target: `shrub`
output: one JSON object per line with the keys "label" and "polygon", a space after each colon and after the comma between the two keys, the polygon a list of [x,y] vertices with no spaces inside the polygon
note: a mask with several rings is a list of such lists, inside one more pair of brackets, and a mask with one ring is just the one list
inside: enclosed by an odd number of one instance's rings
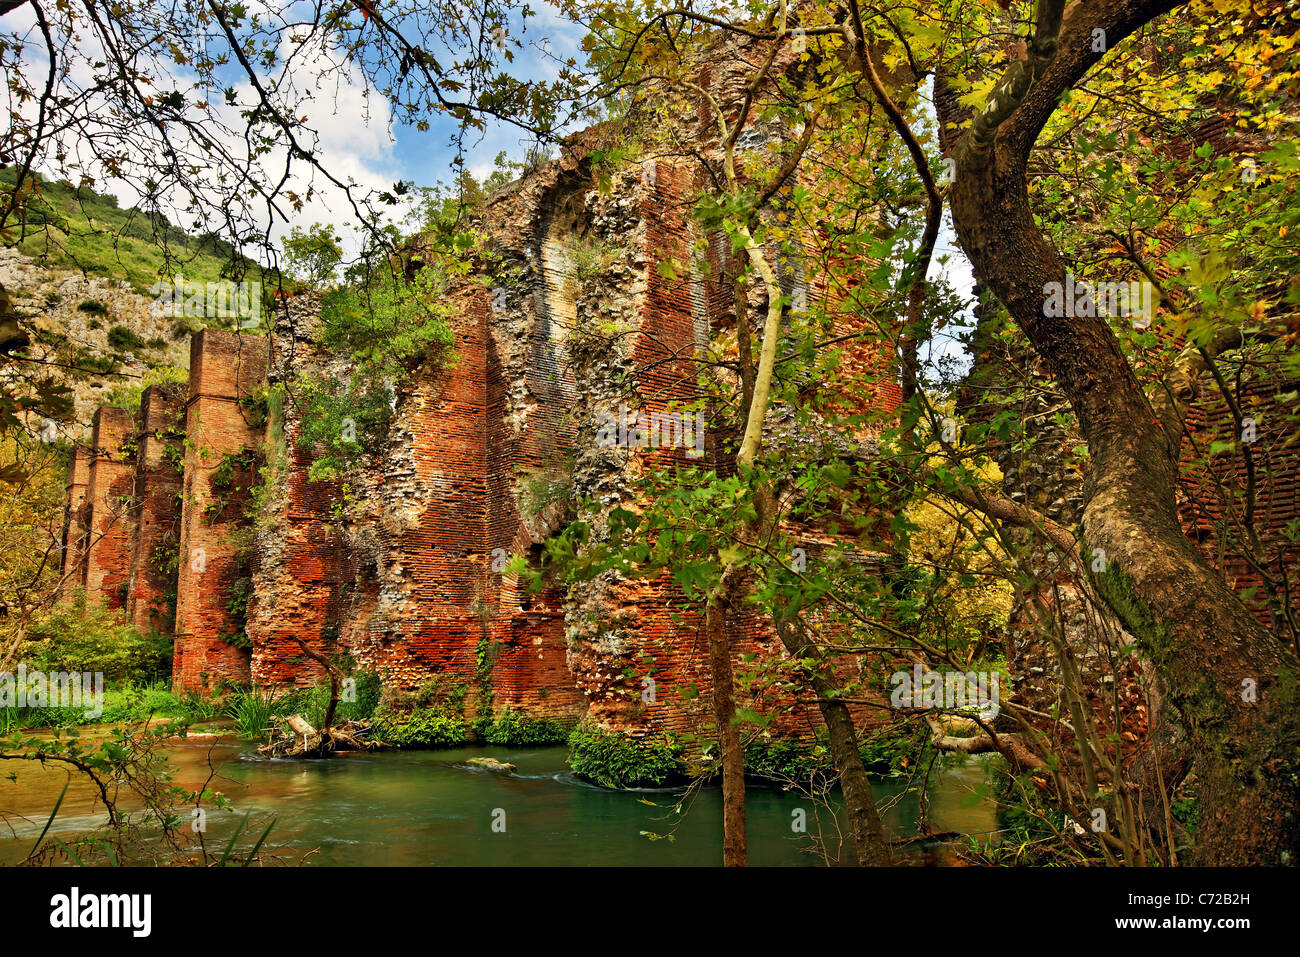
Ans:
{"label": "shrub", "polygon": [[530,718],[507,708],[494,720],[487,722],[481,730],[481,737],[489,744],[521,746],[555,744],[565,743],[569,736],[569,732],[559,724],[551,720]]}
{"label": "shrub", "polygon": [[147,720],[152,715],[172,716],[181,712],[180,704],[170,691],[170,683],[163,679],[147,684],[131,684],[115,691],[106,691],[104,712],[99,721],[106,724]]}
{"label": "shrub", "polygon": [[404,693],[399,688],[392,686],[383,689],[381,704],[389,705],[396,709],[405,709],[429,707],[438,707],[445,710],[463,713],[465,700],[469,689],[465,684],[447,675],[436,675],[425,681],[415,692]]}
{"label": "shrub", "polygon": [[124,621],[119,613],[110,611],[98,604],[88,604],[79,593],[71,603],[57,606],[45,617],[32,624],[24,653],[31,667],[45,671],[103,672],[106,683],[154,680],[165,675],[169,641],[156,634],[145,636]]}
{"label": "shrub", "polygon": [[681,756],[681,747],[673,743],[639,740],[626,735],[579,725],[569,736],[569,764],[574,773],[584,779],[605,787],[617,789],[666,785],[680,782],[686,778],[686,769]]}
{"label": "shrub", "polygon": [[395,747],[404,748],[424,748],[455,747],[468,743],[471,739],[470,729],[463,718],[437,708],[421,708],[410,711],[379,710],[374,716],[373,733],[377,739]]}
{"label": "shrub", "polygon": [[825,745],[813,745],[790,741],[755,741],[746,746],[744,754],[745,772],[750,776],[783,784],[795,782],[805,786],[811,785],[818,790],[824,790],[833,782],[836,772]]}
{"label": "shrub", "polygon": [[[918,760],[928,741],[928,732],[924,725],[904,723],[886,727],[860,739],[859,751],[867,772],[884,776],[897,776],[907,773],[908,763]],[[953,753],[952,760],[959,760],[961,756]]]}
{"label": "shrub", "polygon": [[[787,785],[793,781],[822,791],[836,783],[837,773],[824,732],[814,742],[776,741],[754,741],[746,746],[744,757],[746,775]],[[897,776],[907,773],[908,762],[916,760],[925,744],[924,736],[918,737],[915,728],[903,724],[877,730],[861,738],[859,752],[868,773],[883,776]]]}
{"label": "shrub", "polygon": [[379,675],[368,671],[358,671],[349,676],[355,681],[355,701],[340,701],[337,710],[337,718],[344,720],[363,720],[373,718],[381,696],[382,687]]}
{"label": "shrub", "polygon": [[135,332],[123,325],[114,325],[107,334],[107,341],[109,346],[118,352],[133,351],[139,351],[145,349],[145,343]]}

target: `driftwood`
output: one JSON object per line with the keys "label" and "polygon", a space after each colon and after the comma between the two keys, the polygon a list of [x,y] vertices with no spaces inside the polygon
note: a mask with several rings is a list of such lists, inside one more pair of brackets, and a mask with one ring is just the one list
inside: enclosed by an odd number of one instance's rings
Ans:
{"label": "driftwood", "polygon": [[368,751],[386,748],[382,742],[370,739],[371,728],[368,721],[346,721],[339,725],[333,723],[339,699],[339,689],[343,676],[339,668],[326,657],[311,650],[301,638],[294,638],[304,654],[322,666],[329,678],[330,686],[330,698],[324,717],[322,728],[318,731],[300,715],[296,714],[285,718],[275,718],[270,742],[259,747],[259,753],[269,756],[315,758],[327,757],[337,751]]}
{"label": "driftwood", "polygon": [[291,731],[304,737],[316,734],[316,730],[304,719],[299,715],[293,715],[285,719],[285,723]]}
{"label": "driftwood", "polygon": [[280,757],[323,758],[337,751],[368,751],[385,749],[384,743],[370,739],[371,728],[368,721],[347,721],[335,726],[318,731],[300,715],[295,714],[284,718],[276,718],[270,743],[258,747],[259,754]]}

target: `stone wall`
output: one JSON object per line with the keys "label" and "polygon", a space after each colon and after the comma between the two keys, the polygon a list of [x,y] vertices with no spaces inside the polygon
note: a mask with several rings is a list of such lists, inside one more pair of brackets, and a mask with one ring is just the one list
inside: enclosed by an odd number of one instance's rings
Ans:
{"label": "stone wall", "polygon": [[[329,638],[337,634],[342,618],[338,605],[349,581],[369,576],[353,574],[347,563],[343,537],[330,508],[338,497],[336,484],[312,480],[308,473],[315,455],[299,446],[299,408],[290,398],[270,409],[266,423],[265,470],[268,492],[255,533],[254,590],[248,616],[248,633],[253,643],[251,673],[254,680],[263,685],[309,685],[323,678],[319,666],[303,656],[299,640],[318,653],[337,651],[337,644]],[[313,338],[317,300],[313,297],[298,297],[277,311],[268,375],[270,386],[292,393],[297,371],[312,375],[335,367],[329,356],[318,354]]]}
{"label": "stone wall", "polygon": [[131,621],[143,633],[173,634],[177,594],[177,570],[179,562],[182,474],[187,386],[181,384],[149,386],[142,395],[139,419],[139,432],[130,519],[133,534],[130,551],[130,574],[126,605]]}
{"label": "stone wall", "polygon": [[266,339],[208,328],[192,336],[188,393],[185,405],[185,448],[176,605],[173,686],[178,689],[213,687],[222,679],[245,683],[249,677],[249,652],[241,640],[242,625],[229,607],[240,579],[248,577],[252,543],[245,511],[249,488],[256,482],[256,462],[263,440],[265,420],[258,422],[253,399],[263,383],[267,366]]}
{"label": "stone wall", "polygon": [[[670,580],[628,582],[609,576],[566,588],[552,580],[531,592],[506,565],[517,556],[535,562],[547,538],[577,516],[599,530],[614,505],[635,506],[631,481],[648,467],[716,464],[728,423],[706,432],[703,460],[681,447],[634,450],[597,444],[598,415],[631,410],[675,411],[698,398],[696,357],[720,322],[734,321],[731,291],[717,279],[722,242],[709,242],[713,263],[692,261],[699,234],[689,216],[701,173],[684,161],[654,161],[622,171],[602,193],[592,170],[571,157],[539,168],[491,200],[483,225],[493,252],[475,277],[446,293],[454,345],[450,356],[430,355],[396,394],[386,445],[373,462],[341,483],[310,480],[314,452],[299,447],[299,411],[291,397],[268,426],[266,453],[272,490],[258,519],[254,600],[248,615],[252,678],[260,683],[305,685],[320,679],[319,669],[302,655],[300,641],[319,653],[349,652],[360,666],[380,674],[388,686],[411,692],[431,682],[465,688],[468,715],[509,710],[571,722],[587,714],[603,727],[644,735],[697,729],[708,713],[709,673],[702,623]],[[299,378],[346,376],[347,360],[320,347],[312,303],[298,301],[276,321],[269,382],[291,394]],[[736,656],[780,654],[766,624],[740,614],[730,624]],[[816,726],[815,708],[791,709],[787,728]],[[679,276],[658,267],[670,259],[690,266]],[[597,505],[579,516],[572,503],[589,500]],[[755,297],[755,323],[764,305]]]}
{"label": "stone wall", "polygon": [[[550,578],[533,591],[507,565],[518,557],[535,564],[547,539],[577,517],[602,536],[612,507],[637,508],[633,482],[649,468],[703,465],[726,473],[738,428],[701,403],[698,355],[738,319],[727,271],[737,264],[725,234],[705,235],[690,214],[708,172],[697,157],[657,156],[601,176],[574,153],[529,172],[491,199],[480,224],[490,247],[471,277],[450,287],[443,299],[454,341],[450,356],[430,354],[396,390],[386,444],[365,465],[339,481],[313,481],[314,450],[300,447],[301,383],[349,375],[348,357],[333,354],[320,343],[315,296],[294,297],[277,308],[269,341],[209,329],[192,338],[188,390],[145,393],[128,549],[124,553],[133,584],[127,598],[135,621],[166,629],[167,582],[156,575],[176,524],[174,688],[214,688],[222,679],[299,687],[321,680],[320,669],[302,652],[350,653],[360,667],[379,673],[388,687],[411,692],[431,683],[464,689],[468,717],[508,709],[571,723],[585,716],[601,727],[642,735],[701,730],[710,721],[707,643],[696,608],[669,579],[629,581],[612,574],[570,587]],[[600,416],[628,412],[679,413],[698,407],[706,421],[700,458],[694,445],[635,449],[597,443]],[[845,359],[877,382],[873,393],[834,399],[890,410],[897,404],[897,386],[878,347],[858,346]],[[765,622],[737,612],[728,623],[734,656],[767,660],[784,655]],[[776,732],[803,735],[821,723],[815,705],[783,701]],[[826,296],[824,285],[797,263],[781,268],[801,296]],[[171,468],[179,440],[167,423],[184,402],[184,479]],[[747,320],[757,335],[766,309],[765,295],[751,283]],[[790,439],[792,426],[777,410],[774,439]],[[247,487],[265,482],[255,510],[248,508]],[[251,413],[257,396],[275,396],[261,417]],[[246,617],[232,599],[252,585]],[[70,517],[79,495],[75,469],[69,484]]]}
{"label": "stone wall", "polygon": [[132,413],[128,410],[104,406],[94,413],[91,437],[91,456],[86,495],[88,512],[85,562],[82,566],[80,583],[89,594],[101,596],[109,608],[118,609],[125,607],[129,581],[130,545],[132,538],[129,513],[134,480],[135,431]]}
{"label": "stone wall", "polygon": [[72,584],[79,585],[83,580],[89,518],[87,497],[93,453],[89,447],[78,443],[71,451],[65,489],[65,502],[60,569],[60,578],[64,585]]}
{"label": "stone wall", "polygon": [[1200,401],[1190,409],[1182,453],[1181,512],[1186,533],[1265,624],[1284,635],[1290,632],[1282,610],[1285,588],[1294,586],[1295,570],[1300,568],[1300,543],[1290,530],[1300,515],[1300,448],[1288,418],[1300,380],[1246,381],[1237,397],[1248,437],[1244,442],[1231,411],[1212,382],[1206,379]]}

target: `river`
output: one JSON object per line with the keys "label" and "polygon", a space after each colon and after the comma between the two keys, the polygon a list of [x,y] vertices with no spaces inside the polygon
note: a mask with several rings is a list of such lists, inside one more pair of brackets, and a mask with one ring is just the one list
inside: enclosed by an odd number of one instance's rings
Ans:
{"label": "river", "polygon": [[[259,757],[252,745],[227,736],[215,741],[180,743],[168,748],[177,783],[196,788],[207,776],[209,755],[218,775],[210,786],[230,799],[234,810],[210,810],[205,835],[209,847],[223,848],[240,817],[249,813],[245,847],[275,818],[263,851],[282,862],[324,865],[720,865],[721,796],[717,787],[700,788],[688,796],[681,816],[671,810],[682,791],[610,791],[578,781],[566,768],[564,746],[524,749],[485,746],[460,750],[390,752],[341,756],[326,760],[272,760]],[[758,785],[747,788],[749,856],[754,865],[823,865],[810,834],[835,831],[832,814],[800,794]],[[67,777],[61,769],[23,765],[16,781],[0,778],[0,865],[23,859],[43,826]],[[932,830],[984,834],[997,827],[982,761],[933,772],[929,793]],[[889,837],[914,835],[918,794],[905,792],[905,779],[873,779],[873,785]],[[103,821],[102,809],[95,812],[89,787],[70,788],[50,833],[66,839]],[[517,766],[514,775],[484,770],[463,763],[472,756],[491,757]],[[912,853],[921,861],[935,860],[917,847]]]}

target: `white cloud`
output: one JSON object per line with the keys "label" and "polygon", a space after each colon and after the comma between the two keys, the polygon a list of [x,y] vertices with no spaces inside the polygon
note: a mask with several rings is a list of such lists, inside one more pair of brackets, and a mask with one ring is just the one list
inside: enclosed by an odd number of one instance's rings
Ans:
{"label": "white cloud", "polygon": [[[292,56],[291,85],[277,88],[285,95],[294,116],[303,117],[314,134],[302,133],[299,141],[336,180],[357,185],[356,195],[389,187],[403,176],[395,156],[388,101],[381,95],[368,94],[360,71],[320,42],[302,49],[285,37],[278,52],[283,61]],[[164,59],[158,49],[142,55],[141,67],[160,79],[158,94],[167,93],[167,84],[186,95],[189,115],[220,136],[220,146],[235,160],[223,169],[214,149],[201,145],[179,124],[168,124],[166,132],[192,179],[219,197],[220,174],[249,159],[243,133],[245,122],[240,113],[259,102],[251,81],[235,81],[236,103],[212,102],[205,112],[194,106],[197,75]],[[98,190],[112,194],[125,209],[142,203],[139,186],[150,173],[149,160],[125,164],[125,177],[110,177],[94,151],[120,148],[128,140],[110,124],[111,106],[102,95],[93,95],[82,110],[86,120],[48,148],[35,166],[43,175],[63,175],[54,157],[61,153],[70,176],[91,175]],[[359,243],[351,227],[356,217],[343,191],[303,160],[297,160],[281,189],[311,198],[296,212],[284,198],[279,203],[293,224],[334,223],[348,237],[347,250],[354,254]],[[82,30],[75,55],[63,54],[63,93],[90,89],[101,79],[93,61],[106,59],[90,31]],[[20,7],[3,19],[4,35],[26,37],[23,67],[29,83],[44,77],[49,61],[30,11]],[[175,187],[160,202],[169,219],[192,232],[203,232],[218,225],[187,209],[185,194]],[[164,154],[160,134],[137,126],[128,132],[131,154],[157,161]],[[283,142],[255,160],[262,181],[279,184],[289,152],[287,143]],[[272,223],[264,203],[249,189],[243,211],[278,241],[289,227],[282,219]],[[9,106],[30,123],[37,113],[31,100]],[[259,75],[260,84],[272,90],[282,73]]]}

